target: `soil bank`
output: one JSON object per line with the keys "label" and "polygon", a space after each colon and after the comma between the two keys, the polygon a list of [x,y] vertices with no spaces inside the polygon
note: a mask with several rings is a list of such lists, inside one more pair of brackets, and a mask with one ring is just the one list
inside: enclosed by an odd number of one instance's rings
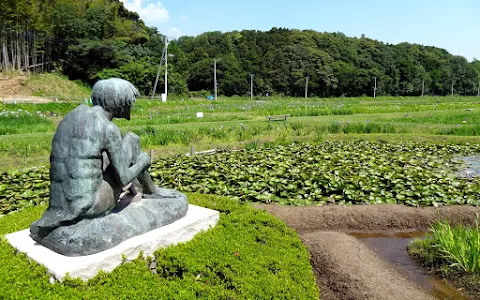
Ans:
{"label": "soil bank", "polygon": [[423,208],[409,207],[401,205],[328,206],[314,207],[296,207],[265,204],[255,204],[257,208],[265,209],[281,219],[289,226],[296,230],[311,253],[311,265],[314,270],[321,293],[321,299],[331,300],[342,299],[434,299],[423,290],[408,280],[405,276],[377,255],[366,245],[346,232],[366,232],[427,231],[434,222],[447,218],[451,224],[463,224],[474,225],[476,216],[480,212],[480,208],[469,206],[427,207]]}

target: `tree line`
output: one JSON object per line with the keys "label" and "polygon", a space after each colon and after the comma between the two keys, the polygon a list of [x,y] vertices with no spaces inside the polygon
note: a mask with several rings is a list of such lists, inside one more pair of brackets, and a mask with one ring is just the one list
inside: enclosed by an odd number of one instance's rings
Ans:
{"label": "tree line", "polygon": [[[422,94],[445,95],[452,93],[463,95],[474,95],[478,93],[480,77],[480,60],[469,62],[462,56],[455,56],[440,48],[406,43],[394,45],[374,40],[364,36],[357,38],[348,37],[341,33],[327,33],[310,30],[299,30],[280,28],[273,28],[268,31],[247,30],[228,32],[206,32],[195,37],[185,36],[169,43],[169,93],[183,94],[201,91],[212,92],[214,88],[213,70],[214,60],[217,60],[218,93],[228,96],[249,94],[250,90],[250,79],[253,78],[254,95],[267,95],[303,96],[307,77],[309,95],[324,97],[373,95],[375,77],[377,84],[376,94],[414,96]],[[90,84],[101,78],[118,77],[132,81],[145,95],[150,95],[164,47],[164,37],[155,28],[147,27],[136,13],[128,11],[119,0],[3,0],[0,5],[0,69],[33,70],[38,67],[59,72]]]}

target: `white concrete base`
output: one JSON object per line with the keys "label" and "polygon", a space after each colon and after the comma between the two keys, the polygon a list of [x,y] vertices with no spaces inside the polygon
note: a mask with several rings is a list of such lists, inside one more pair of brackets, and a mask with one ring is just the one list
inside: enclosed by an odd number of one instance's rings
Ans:
{"label": "white concrete base", "polygon": [[186,216],[176,222],[129,239],[110,249],[92,255],[76,257],[68,257],[57,253],[37,243],[30,238],[28,229],[5,235],[10,244],[19,251],[25,253],[28,257],[45,266],[56,280],[62,280],[67,274],[74,279],[78,277],[83,280],[87,280],[93,277],[101,270],[109,272],[121,264],[123,255],[127,256],[127,260],[132,260],[138,257],[139,253],[143,251],[144,256],[151,256],[155,250],[170,245],[188,241],[201,231],[207,230],[211,227],[215,226],[219,219],[220,212],[193,205],[189,205]]}

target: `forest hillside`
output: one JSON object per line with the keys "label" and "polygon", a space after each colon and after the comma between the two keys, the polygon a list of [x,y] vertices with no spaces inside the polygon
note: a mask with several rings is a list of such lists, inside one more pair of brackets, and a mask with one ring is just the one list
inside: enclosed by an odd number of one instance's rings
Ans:
{"label": "forest hillside", "polygon": [[[445,95],[452,93],[463,95],[476,95],[479,88],[480,61],[468,62],[464,57],[452,55],[445,50],[431,46],[405,43],[394,45],[374,40],[364,36],[357,38],[348,37],[343,34],[280,28],[273,28],[268,31],[249,30],[228,32],[206,32],[195,37],[185,36],[169,42],[169,92],[179,94],[197,91],[213,91],[213,60],[217,60],[218,92],[224,95],[246,95],[250,90],[250,81],[253,77],[255,95],[273,95],[302,96],[308,79],[309,95],[323,97],[372,95],[375,78],[377,82],[377,95],[398,95],[413,96],[422,94]],[[1,0],[0,6],[0,71],[18,70],[36,72],[53,71],[67,76],[72,80],[80,80],[90,85],[99,79],[116,76],[130,80],[146,95],[150,95],[164,47],[164,36],[154,28],[146,26],[136,13],[127,10],[119,0]]]}

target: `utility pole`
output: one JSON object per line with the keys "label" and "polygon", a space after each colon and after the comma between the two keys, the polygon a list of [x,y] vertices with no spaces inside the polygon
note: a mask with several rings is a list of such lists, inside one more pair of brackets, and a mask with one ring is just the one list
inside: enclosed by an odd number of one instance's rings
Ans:
{"label": "utility pole", "polygon": [[167,98],[168,92],[168,74],[167,76],[168,70],[168,39],[165,35],[165,99]]}
{"label": "utility pole", "polygon": [[305,93],[305,99],[309,98],[308,97],[308,85],[309,77],[306,77]]}
{"label": "utility pole", "polygon": [[454,82],[452,79],[451,92],[451,96],[454,96]]}
{"label": "utility pole", "polygon": [[250,73],[251,79],[251,100],[253,100],[253,76],[255,75],[251,74]]}
{"label": "utility pole", "polygon": [[477,96],[480,96],[480,80],[479,83],[477,91]]}
{"label": "utility pole", "polygon": [[217,82],[216,65],[217,61],[215,58],[214,63],[214,92],[215,100],[217,100]]}
{"label": "utility pole", "polygon": [[375,77],[374,93],[374,98],[376,98],[376,94],[377,84],[377,77]]}
{"label": "utility pole", "polygon": [[165,47],[162,52],[162,55],[157,72],[151,97],[151,99],[154,99],[155,94],[157,86],[160,73],[162,65],[165,55]]}
{"label": "utility pole", "polygon": [[422,92],[421,96],[423,97],[424,95],[425,85],[425,81],[423,78],[422,83]]}

